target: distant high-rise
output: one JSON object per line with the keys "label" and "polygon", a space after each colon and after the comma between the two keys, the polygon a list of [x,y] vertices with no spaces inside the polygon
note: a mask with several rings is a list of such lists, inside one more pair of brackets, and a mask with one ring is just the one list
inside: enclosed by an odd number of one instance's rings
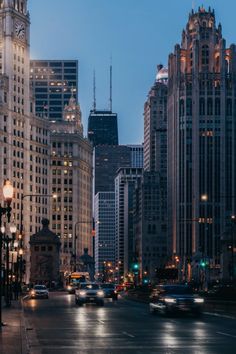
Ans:
{"label": "distant high-rise", "polygon": [[117,172],[115,180],[115,215],[116,219],[115,223],[116,227],[116,264],[119,265],[119,273],[127,276],[130,269],[131,263],[135,256],[134,251],[134,235],[132,231],[133,229],[133,196],[134,186],[138,178],[142,176],[143,168],[120,168]]}
{"label": "distant high-rise", "polygon": [[115,192],[98,192],[95,197],[94,209],[96,238],[95,236],[95,268],[97,275],[104,272],[105,269],[104,262],[111,262],[113,269],[115,264]]}
{"label": "distant high-rise", "polygon": [[144,106],[144,173],[137,183],[134,196],[135,200],[134,217],[135,252],[139,266],[139,272],[140,279],[147,278],[151,280],[155,280],[155,269],[165,266],[169,257],[167,231],[167,94],[168,70],[161,65],[158,65],[156,78],[154,84],[151,88]]}
{"label": "distant high-rise", "polygon": [[117,118],[117,114],[111,111],[107,110],[91,110],[88,121],[88,138],[92,143],[94,147],[98,145],[118,145],[118,135]]}
{"label": "distant high-rise", "polygon": [[[235,142],[236,120],[235,92],[236,82],[236,49],[234,44],[227,48],[223,38],[221,25],[216,26],[214,10],[199,8],[197,12],[191,11],[186,28],[183,32],[181,45],[176,45],[174,52],[169,58],[168,137],[168,168],[169,216],[170,226],[169,233],[173,238],[173,253],[180,257],[180,266],[184,279],[190,279],[194,278],[201,282],[210,281],[219,277],[219,269],[221,265],[221,276],[230,278],[230,272],[235,266],[229,252],[222,264],[221,259],[222,238],[226,237],[232,233],[231,215],[235,214],[236,206],[236,151]],[[202,259],[208,268],[203,272],[198,268]]]}
{"label": "distant high-rise", "polygon": [[114,191],[115,186],[114,181],[116,174],[117,170],[121,167],[130,167],[131,163],[131,155],[130,150],[127,146],[123,145],[97,145],[94,150],[94,189],[95,195],[100,192]]}
{"label": "distant high-rise", "polygon": [[128,149],[130,150],[131,162],[130,167],[135,168],[143,168],[143,145],[127,145]]}
{"label": "distant high-rise", "polygon": [[117,118],[117,114],[112,112],[112,66],[110,66],[110,95],[109,102],[110,102],[108,110],[97,110],[96,105],[96,91],[95,76],[94,72],[93,90],[94,94],[93,101],[93,108],[90,113],[88,120],[88,138],[95,148],[98,145],[118,145],[118,131]]}
{"label": "distant high-rise", "polygon": [[63,120],[63,112],[65,105],[67,105],[71,96],[72,90],[73,92],[77,103],[78,100],[78,60],[30,60],[30,76],[31,84],[35,100],[35,105],[36,115],[45,117],[52,121],[59,121]]}
{"label": "distant high-rise", "polygon": [[158,65],[156,79],[154,84],[151,88],[149,92],[147,101],[145,102],[144,111],[144,169],[147,171],[157,171],[162,174],[166,176],[167,170],[167,90],[168,74],[168,70],[161,65]]}
{"label": "distant high-rise", "polygon": [[51,130],[51,187],[52,193],[57,195],[53,208],[51,219],[52,230],[60,236],[61,244],[61,250],[60,254],[61,264],[60,268],[61,272],[67,272],[76,266],[75,261],[79,262],[79,257],[83,254],[84,248],[88,248],[90,254],[92,254],[92,156],[92,147],[88,140],[83,136],[83,130],[80,107],[72,94],[68,104],[64,107],[63,120],[55,122],[50,124]]}

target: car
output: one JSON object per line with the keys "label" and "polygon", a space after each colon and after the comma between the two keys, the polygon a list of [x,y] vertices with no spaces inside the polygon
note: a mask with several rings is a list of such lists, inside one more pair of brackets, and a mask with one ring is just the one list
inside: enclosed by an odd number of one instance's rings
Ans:
{"label": "car", "polygon": [[69,294],[75,294],[76,285],[74,284],[70,284],[68,285],[67,285],[66,289]]}
{"label": "car", "polygon": [[75,291],[75,301],[76,305],[81,306],[84,304],[90,303],[94,303],[98,305],[103,306],[104,305],[104,301],[105,293],[97,283],[80,283]]}
{"label": "car", "polygon": [[105,295],[104,294],[105,298],[112,298],[113,300],[117,300],[118,298],[118,294],[116,290],[115,284],[111,283],[103,283],[100,285],[102,289],[103,290]]}
{"label": "car", "polygon": [[49,292],[46,286],[44,285],[33,285],[35,286],[31,289],[30,294],[31,299],[42,298],[48,299],[49,297]]}
{"label": "car", "polygon": [[193,291],[188,285],[169,284],[155,286],[150,296],[150,303],[149,305],[150,313],[154,313],[158,312],[166,315],[181,312],[187,313],[191,313],[195,315],[199,315],[201,314],[204,302],[204,299],[197,295],[193,293]]}

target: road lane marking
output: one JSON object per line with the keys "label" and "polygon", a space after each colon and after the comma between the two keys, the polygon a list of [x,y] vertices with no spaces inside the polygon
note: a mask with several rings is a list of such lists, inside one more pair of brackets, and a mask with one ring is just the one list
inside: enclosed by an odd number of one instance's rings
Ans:
{"label": "road lane marking", "polygon": [[236,335],[232,335],[227,333],[221,332],[216,332],[216,333],[221,335],[230,337],[235,338],[236,338]]}
{"label": "road lane marking", "polygon": [[135,338],[135,336],[129,333],[123,331],[122,334],[123,334],[131,338]]}
{"label": "road lane marking", "polygon": [[217,313],[207,312],[203,312],[203,314],[212,316],[225,318],[232,319],[236,319],[236,317],[234,316],[226,315]]}

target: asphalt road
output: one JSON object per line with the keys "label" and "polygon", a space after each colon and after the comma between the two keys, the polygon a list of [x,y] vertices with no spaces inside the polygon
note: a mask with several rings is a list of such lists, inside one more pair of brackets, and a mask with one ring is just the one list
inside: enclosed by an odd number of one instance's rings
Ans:
{"label": "asphalt road", "polygon": [[218,354],[227,354],[236,353],[236,319],[228,317],[204,315],[200,318],[194,318],[190,316],[169,318],[149,314],[148,305],[119,299],[116,303],[107,300],[104,307],[98,307],[94,305],[85,305],[81,308],[74,305],[74,295],[63,293],[51,293],[49,300],[38,299],[34,300],[28,299],[24,300],[24,311],[26,322],[28,339],[32,354],[128,354],[132,353],[143,354],[159,353],[164,354],[182,354],[186,353],[193,354]]}

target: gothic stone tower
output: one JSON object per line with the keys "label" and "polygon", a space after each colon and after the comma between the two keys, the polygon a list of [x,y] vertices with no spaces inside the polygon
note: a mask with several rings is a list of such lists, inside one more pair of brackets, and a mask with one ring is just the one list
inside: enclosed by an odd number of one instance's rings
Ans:
{"label": "gothic stone tower", "polygon": [[[33,106],[30,93],[29,72],[29,64],[30,60],[29,49],[29,30],[30,26],[29,15],[27,9],[27,0],[0,0],[0,143],[0,185],[3,185],[4,179],[8,178],[12,181],[15,193],[12,205],[12,216],[19,232],[23,231],[24,249],[24,256],[26,260],[26,270],[25,281],[28,282],[30,265],[29,244],[29,235],[39,230],[42,217],[48,215],[47,204],[48,200],[45,198],[32,198],[31,195],[45,195],[49,194],[48,187],[48,178],[46,178],[48,161],[49,137],[47,123],[42,119],[38,118],[33,115]],[[21,220],[21,213],[22,207],[24,210],[24,220]]]}
{"label": "gothic stone tower", "polygon": [[[169,58],[168,134],[168,183],[170,224],[169,233],[173,241],[173,254],[180,256],[181,273],[184,278],[199,277],[199,271],[201,259],[206,261],[208,282],[222,276],[221,251],[221,238],[230,226],[230,216],[236,212],[235,198],[236,194],[236,138],[236,49],[234,44],[227,48],[223,38],[221,25],[216,26],[214,11],[201,8],[196,12],[191,12],[186,28],[182,34],[182,45],[176,45],[174,52]],[[201,199],[205,194],[205,200]]]}

